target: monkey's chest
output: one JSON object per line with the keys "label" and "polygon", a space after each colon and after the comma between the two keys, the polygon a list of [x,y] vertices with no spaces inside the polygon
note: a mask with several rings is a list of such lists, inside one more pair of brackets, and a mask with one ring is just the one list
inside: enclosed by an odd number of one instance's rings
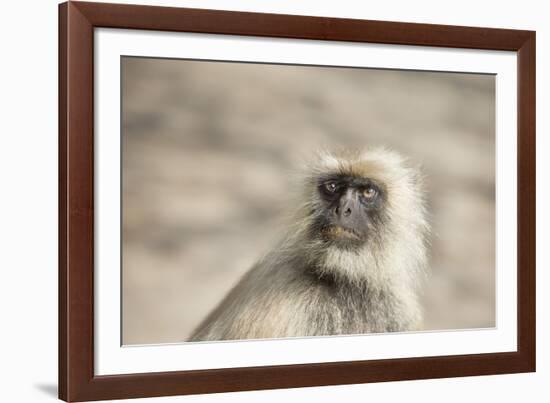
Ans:
{"label": "monkey's chest", "polygon": [[409,321],[406,314],[401,308],[402,304],[394,295],[367,293],[356,294],[352,292],[346,293],[320,293],[304,305],[305,309],[304,316],[308,318],[309,326],[308,333],[322,335],[341,334],[357,334],[379,332],[388,332],[406,330]]}

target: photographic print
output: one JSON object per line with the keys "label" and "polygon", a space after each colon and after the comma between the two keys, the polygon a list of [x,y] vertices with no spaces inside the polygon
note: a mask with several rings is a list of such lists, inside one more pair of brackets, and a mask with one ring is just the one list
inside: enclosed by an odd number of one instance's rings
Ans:
{"label": "photographic print", "polygon": [[536,33],[532,31],[137,5],[69,2],[59,5],[59,247],[58,350],[59,398],[68,401],[104,400],[527,372],[535,372],[535,237],[535,127]]}
{"label": "photographic print", "polygon": [[495,328],[495,244],[496,240],[495,197],[495,75],[421,71],[153,58],[122,56],[121,60],[122,256],[122,345],[325,336]]}

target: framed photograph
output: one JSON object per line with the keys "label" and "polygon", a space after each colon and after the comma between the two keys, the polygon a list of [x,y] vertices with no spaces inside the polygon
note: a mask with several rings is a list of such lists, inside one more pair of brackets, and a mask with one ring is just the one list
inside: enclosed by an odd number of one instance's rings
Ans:
{"label": "framed photograph", "polygon": [[83,2],[70,2],[59,5],[59,397],[68,402],[526,372],[535,371],[535,32],[528,31]]}

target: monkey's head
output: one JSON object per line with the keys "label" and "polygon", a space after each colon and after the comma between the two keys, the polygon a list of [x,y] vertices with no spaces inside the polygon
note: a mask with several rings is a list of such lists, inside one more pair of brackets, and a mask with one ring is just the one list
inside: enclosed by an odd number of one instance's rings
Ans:
{"label": "monkey's head", "polygon": [[421,177],[417,170],[407,165],[405,160],[399,154],[383,149],[373,149],[367,151],[335,155],[327,153],[320,154],[306,175],[304,188],[306,193],[300,197],[306,201],[301,205],[297,223],[297,229],[292,236],[295,246],[302,245],[302,254],[319,275],[354,281],[381,279],[385,281],[392,276],[412,275],[426,264],[426,241],[429,228],[426,220],[424,194]]}

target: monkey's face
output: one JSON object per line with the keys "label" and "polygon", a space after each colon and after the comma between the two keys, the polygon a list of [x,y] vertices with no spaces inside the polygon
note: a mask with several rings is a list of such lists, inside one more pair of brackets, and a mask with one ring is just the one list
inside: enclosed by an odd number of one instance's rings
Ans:
{"label": "monkey's face", "polygon": [[297,253],[320,275],[332,275],[354,281],[361,281],[367,278],[371,281],[378,281],[386,275],[393,275],[404,267],[423,267],[426,257],[426,240],[430,229],[426,217],[422,176],[416,168],[409,166],[400,154],[381,148],[338,153],[322,153],[309,165],[302,184],[303,191],[298,194],[296,214],[293,218],[295,224],[291,229],[283,249],[287,252],[297,249]]}
{"label": "monkey's face", "polygon": [[377,229],[383,220],[383,216],[385,196],[385,190],[382,185],[377,183],[372,178],[340,174],[336,174],[319,178],[317,189],[319,196],[319,201],[312,228],[312,235],[338,247],[350,248],[359,247],[375,237]]}

